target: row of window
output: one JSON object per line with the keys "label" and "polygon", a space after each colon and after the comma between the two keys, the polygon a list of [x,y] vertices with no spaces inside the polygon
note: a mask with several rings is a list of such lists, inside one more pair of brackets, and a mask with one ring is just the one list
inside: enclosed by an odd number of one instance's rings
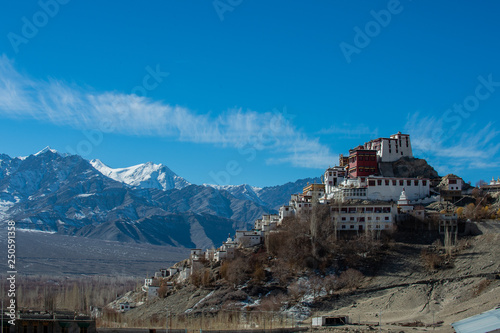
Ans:
{"label": "row of window", "polygon": [[378,179],[376,180],[369,180],[368,182],[368,186],[380,186],[384,185],[386,186],[390,186],[392,181],[392,186],[397,186],[399,183],[399,186],[405,186],[405,182],[407,187],[408,186],[412,186],[412,182],[414,186],[419,186],[419,181],[423,182],[422,183],[422,187],[427,185],[427,180],[420,180],[416,179],[412,180],[402,180],[398,180],[392,179],[394,180],[384,179]]}
{"label": "row of window", "polygon": [[[361,217],[355,218],[357,217],[350,217],[348,220],[347,217],[341,217],[341,221],[359,222],[372,221],[372,220],[379,221],[384,220],[385,221],[391,221],[390,216],[385,216],[384,219],[383,219],[379,216],[376,216],[373,220],[372,217],[368,216],[365,221],[365,217]],[[336,219],[334,216],[333,221],[337,221],[337,217]]]}
{"label": "row of window", "polygon": [[387,207],[343,207],[339,209],[340,208],[332,208],[332,212],[339,212],[339,211],[343,213],[390,213],[391,211],[391,207],[389,206],[385,206]]}
{"label": "row of window", "polygon": [[[370,225],[367,226],[367,229],[389,229],[391,225],[387,224],[385,226],[377,225],[374,226]],[[350,225],[348,226],[343,224],[342,226],[341,224],[341,229],[345,230],[349,229],[350,230],[356,230],[355,225]],[[364,230],[363,225],[359,225],[358,228],[358,230]]]}
{"label": "row of window", "polygon": [[343,195],[344,197],[357,196],[366,196],[366,188],[355,188],[353,189],[343,189]]}

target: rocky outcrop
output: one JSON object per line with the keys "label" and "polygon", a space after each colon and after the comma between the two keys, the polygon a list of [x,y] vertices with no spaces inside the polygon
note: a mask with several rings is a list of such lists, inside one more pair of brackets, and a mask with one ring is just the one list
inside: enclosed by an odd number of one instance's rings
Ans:
{"label": "rocky outcrop", "polygon": [[440,177],[437,172],[433,167],[429,165],[425,159],[412,158],[404,157],[394,162],[385,162],[379,163],[379,169],[382,176],[387,177],[415,178],[420,177],[432,179]]}

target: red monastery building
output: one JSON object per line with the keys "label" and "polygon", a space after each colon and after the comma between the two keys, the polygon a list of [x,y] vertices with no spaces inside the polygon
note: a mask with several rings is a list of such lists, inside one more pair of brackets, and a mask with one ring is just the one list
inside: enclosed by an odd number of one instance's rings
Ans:
{"label": "red monastery building", "polygon": [[365,149],[361,146],[356,148],[349,151],[349,177],[353,178],[374,175],[378,173],[377,159],[377,151]]}

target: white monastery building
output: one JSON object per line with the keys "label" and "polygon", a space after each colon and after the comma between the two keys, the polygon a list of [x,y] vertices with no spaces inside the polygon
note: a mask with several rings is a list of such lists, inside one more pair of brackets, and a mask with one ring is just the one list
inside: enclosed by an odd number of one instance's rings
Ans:
{"label": "white monastery building", "polygon": [[377,158],[379,162],[392,162],[396,161],[402,157],[413,157],[411,144],[409,135],[399,132],[390,136],[390,138],[380,138],[369,141],[364,144],[364,149],[377,151]]}

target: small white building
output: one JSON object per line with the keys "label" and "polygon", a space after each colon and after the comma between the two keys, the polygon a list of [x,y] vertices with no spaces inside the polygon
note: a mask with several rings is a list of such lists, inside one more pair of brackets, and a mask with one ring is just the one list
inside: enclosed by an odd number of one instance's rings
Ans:
{"label": "small white building", "polygon": [[399,198],[397,203],[399,211],[402,213],[406,213],[406,214],[412,211],[413,211],[413,204],[412,206],[407,198],[404,189],[401,193],[400,198]]}
{"label": "small white building", "polygon": [[278,225],[279,225],[284,222],[282,221],[287,218],[294,217],[295,215],[295,210],[293,207],[293,206],[288,205],[284,205],[279,208],[279,220]]}
{"label": "small white building", "polygon": [[221,248],[214,253],[214,261],[218,262],[226,259],[233,259],[235,255],[235,248],[227,248],[223,249]]}
{"label": "small white building", "polygon": [[440,182],[439,186],[441,190],[452,191],[462,191],[462,190],[464,183],[463,179],[457,176],[452,174],[447,174],[449,175],[444,176],[441,183]]}
{"label": "small white building", "polygon": [[191,267],[187,266],[180,269],[179,270],[178,276],[177,278],[177,282],[182,283],[188,279],[191,274]]}
{"label": "small white building", "polygon": [[334,205],[330,206],[332,223],[335,223],[337,231],[355,231],[359,232],[364,231],[379,231],[384,230],[389,231],[393,231],[395,223],[396,207],[394,203],[369,202],[370,203],[344,204]]}
{"label": "small white building", "polygon": [[209,261],[213,261],[214,260],[214,256],[216,251],[213,247],[212,249],[207,249],[205,252],[205,260]]}
{"label": "small white building", "polygon": [[144,287],[150,287],[148,286],[152,285],[153,281],[153,278],[146,278],[144,282]]}
{"label": "small white building", "polygon": [[250,231],[236,231],[235,237],[234,239],[237,243],[242,245],[244,247],[251,247],[262,243],[263,241],[263,236],[261,231],[259,230],[252,230]]}
{"label": "small white building", "polygon": [[198,261],[204,258],[205,256],[205,254],[203,250],[201,249],[191,249],[190,252],[190,258],[191,262]]}
{"label": "small white building", "polygon": [[441,234],[445,234],[449,232],[453,234],[458,232],[458,218],[456,213],[443,213],[439,215],[439,233]]}
{"label": "small white building", "polygon": [[254,224],[254,230],[257,230],[265,232],[271,231],[276,229],[278,224],[279,224],[280,219],[280,215],[272,214],[266,214],[262,216],[262,219],[257,219]]}
{"label": "small white building", "polygon": [[323,183],[325,186],[325,191],[328,195],[328,193],[332,193],[336,186],[337,186],[345,180],[346,176],[346,171],[344,167],[338,166],[327,168],[322,178]]}

